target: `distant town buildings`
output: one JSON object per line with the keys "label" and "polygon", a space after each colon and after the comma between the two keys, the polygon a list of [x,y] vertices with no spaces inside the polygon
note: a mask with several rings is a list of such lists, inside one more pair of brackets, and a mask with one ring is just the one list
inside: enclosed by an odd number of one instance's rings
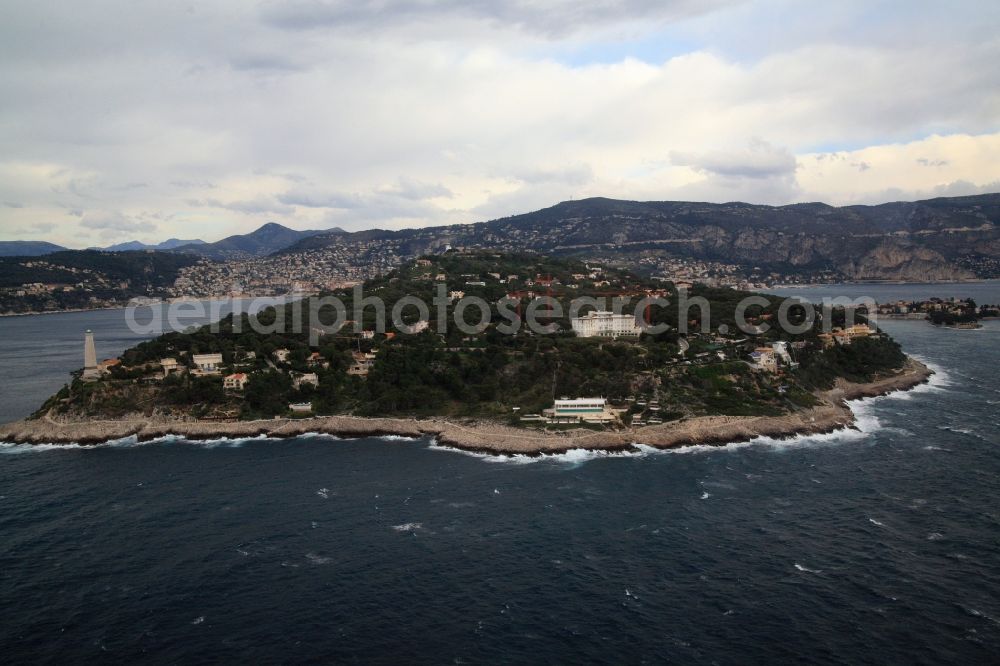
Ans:
{"label": "distant town buildings", "polygon": [[935,315],[948,314],[957,316],[970,315],[982,317],[995,317],[997,312],[1000,308],[996,305],[978,304],[970,299],[949,298],[945,299],[936,297],[925,300],[917,301],[900,300],[893,302],[879,304],[877,308],[877,316],[893,319],[927,319]]}
{"label": "distant town buildings", "polygon": [[367,279],[381,275],[401,265],[406,257],[399,247],[399,241],[382,239],[375,241],[346,241],[341,244],[295,253],[217,262],[205,260],[181,270],[168,295],[174,298],[188,296],[198,297],[239,295],[245,297],[274,296],[292,293],[305,294],[353,287]]}

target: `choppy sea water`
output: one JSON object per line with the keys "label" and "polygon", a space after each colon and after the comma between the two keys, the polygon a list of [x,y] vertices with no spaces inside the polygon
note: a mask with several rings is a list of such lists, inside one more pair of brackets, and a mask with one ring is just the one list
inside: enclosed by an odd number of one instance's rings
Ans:
{"label": "choppy sea water", "polygon": [[922,322],[882,322],[904,347],[939,370],[932,383],[910,392],[856,402],[860,430],[787,440],[611,455],[576,452],[548,458],[490,458],[445,449],[428,440],[315,438],[190,441],[173,438],[142,444],[127,439],[98,447],[0,445],[0,649],[6,663],[46,661],[301,661],[374,663],[603,662],[768,663],[801,659],[816,663],[989,663],[1000,658],[1000,411],[1000,322],[978,331],[940,330]]}

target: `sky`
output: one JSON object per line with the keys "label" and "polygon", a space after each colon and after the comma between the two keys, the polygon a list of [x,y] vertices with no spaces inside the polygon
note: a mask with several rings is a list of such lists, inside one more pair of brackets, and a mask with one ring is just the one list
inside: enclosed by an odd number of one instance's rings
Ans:
{"label": "sky", "polygon": [[1000,191],[1000,4],[994,0],[939,2],[740,0],[403,0],[232,0],[188,2],[0,0],[0,240],[45,240],[72,247],[179,238],[211,241],[274,221],[296,229],[393,229],[488,220],[590,196],[640,200],[744,201],[777,205],[811,200],[847,205]]}

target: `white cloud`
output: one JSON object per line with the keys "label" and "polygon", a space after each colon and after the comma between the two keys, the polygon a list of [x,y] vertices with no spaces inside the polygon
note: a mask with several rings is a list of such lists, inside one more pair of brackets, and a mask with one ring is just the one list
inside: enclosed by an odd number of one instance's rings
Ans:
{"label": "white cloud", "polygon": [[[973,136],[960,134],[941,136],[935,135],[912,142],[872,146],[851,151],[799,155],[800,168],[796,177],[807,200],[826,200],[840,204],[868,203],[929,198],[940,196],[958,196],[1000,191],[1000,168],[994,155],[1000,154],[1000,133]],[[870,169],[858,170],[856,164],[868,164]],[[921,160],[934,167],[928,169]]]}
{"label": "white cloud", "polygon": [[[810,198],[845,203],[954,186],[981,188],[1000,180],[995,141],[1000,123],[1000,44],[985,27],[1000,18],[995,3],[969,3],[965,11],[943,12],[921,5],[899,7],[879,22],[862,1],[809,6],[771,0],[738,3],[636,0],[539,3],[523,0],[510,3],[398,0],[369,4],[338,2],[271,2],[257,7],[238,2],[139,5],[111,0],[87,0],[74,13],[44,2],[13,6],[0,24],[0,156],[0,199],[23,207],[0,206],[0,236],[9,237],[35,223],[56,224],[49,239],[74,245],[110,231],[210,239],[251,230],[267,218],[301,229],[339,223],[352,228],[468,222],[547,206],[571,197],[676,198],[782,203]],[[80,226],[79,211],[116,210],[132,228]],[[794,34],[768,28],[776,14],[797,28]],[[643,51],[651,44],[667,48],[661,59]],[[933,14],[936,30],[921,29]]]}
{"label": "white cloud", "polygon": [[237,200],[224,202],[214,198],[200,199],[191,199],[187,200],[188,205],[195,207],[208,208],[218,208],[249,215],[284,215],[294,213],[294,207],[277,202],[270,197],[259,196],[251,200]]}
{"label": "white cloud", "polygon": [[118,211],[96,211],[85,213],[79,223],[83,227],[100,231],[108,236],[113,236],[121,232],[133,232],[148,233],[156,230],[156,225],[146,221],[132,219]]}
{"label": "white cloud", "polygon": [[677,166],[687,166],[700,172],[733,178],[751,178],[755,179],[792,176],[796,168],[796,159],[787,149],[775,147],[757,137],[749,143],[748,149],[731,151],[714,151],[703,153],[694,153],[679,151],[670,151],[670,161]]}

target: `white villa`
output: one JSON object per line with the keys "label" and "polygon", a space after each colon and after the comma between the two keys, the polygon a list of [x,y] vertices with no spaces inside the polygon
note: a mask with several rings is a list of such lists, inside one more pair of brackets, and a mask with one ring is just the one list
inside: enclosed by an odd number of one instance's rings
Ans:
{"label": "white villa", "polygon": [[640,334],[642,330],[633,315],[616,314],[609,311],[592,311],[583,316],[571,318],[571,327],[578,337],[603,337],[636,336]]}
{"label": "white villa", "polygon": [[163,358],[160,362],[163,372],[164,379],[173,372],[177,372],[181,370],[181,366],[179,366],[178,361],[174,358]]}
{"label": "white villa", "polygon": [[422,332],[428,330],[429,326],[429,321],[421,319],[411,325],[405,326],[403,332],[410,334],[417,334]]}
{"label": "white villa", "polygon": [[319,376],[315,373],[302,373],[304,374],[299,374],[293,377],[293,388],[298,389],[305,385],[311,385],[318,388],[319,382]]}
{"label": "white villa", "polygon": [[195,354],[192,358],[196,368],[195,373],[206,375],[213,374],[219,374],[221,365],[223,361],[221,353],[214,353],[212,354]]}
{"label": "white villa", "polygon": [[750,354],[754,369],[775,374],[778,370],[776,357],[773,349],[769,347],[760,347]]}

